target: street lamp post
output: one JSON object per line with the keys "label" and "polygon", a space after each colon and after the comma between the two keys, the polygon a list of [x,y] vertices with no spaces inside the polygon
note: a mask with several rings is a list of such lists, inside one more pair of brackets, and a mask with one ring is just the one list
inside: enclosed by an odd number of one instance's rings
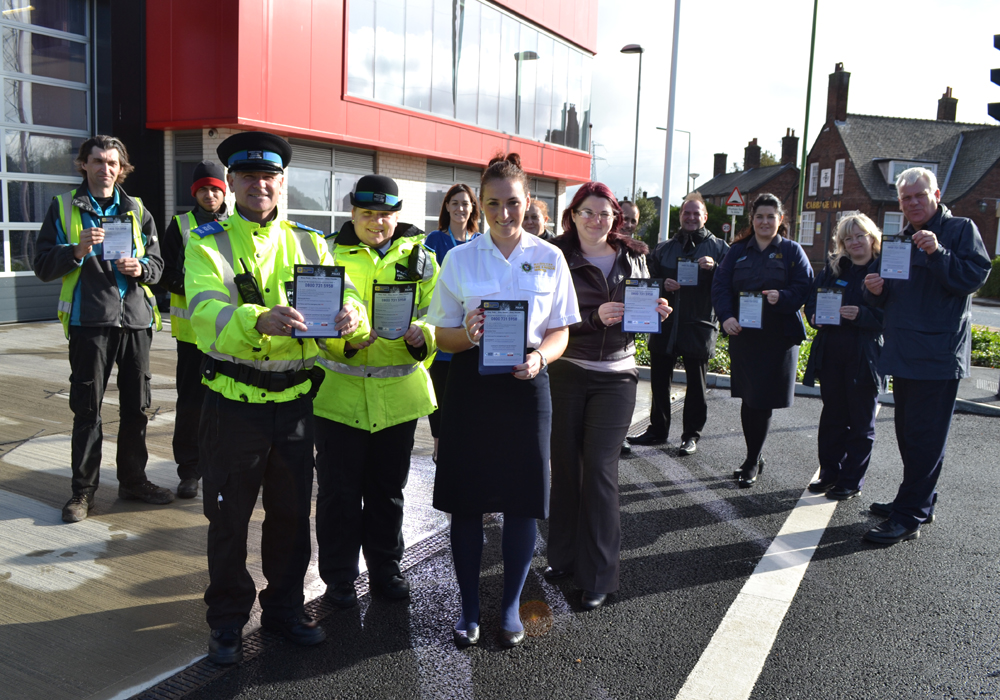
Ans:
{"label": "street lamp post", "polygon": [[[688,138],[687,169],[687,174],[688,190],[685,194],[689,194],[691,190],[691,185],[690,183],[692,176],[690,168],[691,152],[691,132],[674,128],[675,131],[687,134]],[[657,129],[666,131],[667,127],[656,127]],[[693,176],[697,178],[697,175]]]}
{"label": "street lamp post", "polygon": [[633,203],[636,199],[636,180],[637,154],[639,130],[639,114],[641,91],[641,73],[642,55],[645,51],[639,44],[630,44],[625,46],[621,49],[621,53],[626,54],[639,54],[639,65],[637,85],[637,99],[636,120],[635,141],[633,165],[632,198]]}
{"label": "street lamp post", "polygon": [[515,121],[515,134],[520,134],[521,89],[521,61],[536,60],[540,57],[535,51],[521,51],[514,54],[516,65]]}
{"label": "street lamp post", "polygon": [[688,176],[690,180],[690,187],[689,192],[695,189],[696,180],[701,175],[697,173],[691,173],[689,172]]}

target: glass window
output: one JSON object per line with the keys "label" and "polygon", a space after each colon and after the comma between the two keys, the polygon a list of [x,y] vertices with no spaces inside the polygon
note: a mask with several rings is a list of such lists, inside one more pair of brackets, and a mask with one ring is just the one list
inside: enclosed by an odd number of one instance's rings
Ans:
{"label": "glass window", "polygon": [[479,70],[480,50],[479,46],[480,28],[480,6],[478,2],[471,1],[461,3],[458,33],[459,50],[457,80],[456,119],[470,123],[476,123],[478,110]]}
{"label": "glass window", "polygon": [[902,213],[887,212],[884,216],[884,220],[882,232],[884,236],[894,236],[899,234],[903,227],[903,217]]}
{"label": "glass window", "polygon": [[[359,179],[369,173],[336,171],[338,160],[350,163],[359,159],[363,160],[363,155],[352,152],[332,152],[329,146],[325,146],[327,157],[324,162],[335,163],[334,167],[288,167],[288,219],[328,233],[339,230],[351,217],[350,195]],[[324,147],[295,144],[296,148],[318,150]],[[341,163],[341,167],[348,167]]]}
{"label": "glass window", "polygon": [[70,89],[18,80],[4,79],[4,119],[8,122],[82,130],[87,130],[87,91]]}
{"label": "glass window", "polygon": [[538,32],[524,24],[520,30],[519,51],[520,60],[516,62],[519,70],[517,83],[515,87],[518,113],[517,118],[518,134],[533,139],[535,126],[534,117],[537,80],[536,82],[538,59]]}
{"label": "glass window", "polygon": [[33,263],[36,247],[37,230],[8,231],[10,252],[10,272],[29,272],[33,270]]}
{"label": "glass window", "polygon": [[443,183],[437,183],[427,182],[426,187],[425,230],[428,232],[438,229],[439,217],[444,198],[451,185]]}
{"label": "glass window", "polygon": [[452,0],[434,0],[433,31],[432,93],[431,108],[433,113],[451,118],[455,113],[453,76],[457,65],[457,58],[454,15],[455,5]]}
{"label": "glass window", "polygon": [[348,93],[370,99],[374,98],[374,58],[375,36],[374,23],[375,7],[374,0],[350,0],[350,10],[348,40]]}
{"label": "glass window", "polygon": [[86,0],[9,0],[2,0],[2,16],[5,20],[22,22],[65,32],[86,35],[86,14],[87,4]]}
{"label": "glass window", "polygon": [[568,51],[569,62],[568,71],[568,83],[565,145],[575,148],[580,148],[581,122],[581,115],[578,111],[578,106],[582,107],[583,85],[583,56],[575,51]]}
{"label": "glass window", "polygon": [[552,86],[552,130],[548,141],[559,144],[566,144],[567,115],[568,57],[569,51],[567,46],[560,43],[554,43],[554,56]]}
{"label": "glass window", "polygon": [[431,111],[431,93],[433,42],[432,38],[433,0],[406,0],[405,86],[404,93],[404,106],[425,111]]}
{"label": "glass window", "polygon": [[550,140],[552,126],[551,122],[552,108],[552,84],[554,60],[554,49],[555,43],[552,38],[544,35],[539,35],[538,44],[537,77],[534,139],[546,141]]}
{"label": "glass window", "polygon": [[6,168],[8,172],[77,176],[73,161],[81,145],[85,139],[81,137],[67,137],[9,130],[5,135]]}
{"label": "glass window", "polygon": [[335,175],[335,211],[342,212],[351,212],[350,196],[354,189],[356,184],[363,174],[337,172]]}
{"label": "glass window", "polygon": [[512,17],[504,14],[501,19],[500,54],[499,109],[499,130],[509,134],[516,134],[516,122],[515,113],[516,109],[517,81],[520,65],[518,56],[520,27],[520,23]]}
{"label": "glass window", "polygon": [[578,106],[582,111],[582,117],[579,150],[590,151],[591,98],[592,86],[592,63],[588,58],[582,61],[582,93],[581,102]]}
{"label": "glass window", "polygon": [[808,196],[816,196],[818,191],[819,173],[819,163],[811,163],[809,173]]}
{"label": "glass window", "polygon": [[331,177],[332,173],[328,171],[288,167],[288,209],[295,209],[319,211],[331,211]]}
{"label": "glass window", "polygon": [[800,220],[799,243],[804,246],[809,246],[813,245],[814,239],[814,231],[816,227],[815,212],[807,212],[800,215]]}
{"label": "glass window", "polygon": [[193,161],[175,161],[174,165],[175,181],[175,215],[189,212],[197,205],[197,201],[191,193],[191,186],[194,181],[194,171],[198,163]]}
{"label": "glass window", "polygon": [[375,46],[375,76],[374,99],[387,104],[402,105],[404,94],[405,12],[405,0],[378,0],[376,11]]}
{"label": "glass window", "polygon": [[63,183],[8,181],[7,186],[8,208],[8,221],[15,222],[42,222],[49,208],[52,198],[74,188],[74,186]]}
{"label": "glass window", "polygon": [[86,82],[86,44],[4,26],[2,37],[4,70],[76,82]]}
{"label": "glass window", "polygon": [[499,11],[483,5],[481,13],[479,94],[478,117],[476,124],[496,131],[498,127],[498,109],[500,82],[501,15]]}

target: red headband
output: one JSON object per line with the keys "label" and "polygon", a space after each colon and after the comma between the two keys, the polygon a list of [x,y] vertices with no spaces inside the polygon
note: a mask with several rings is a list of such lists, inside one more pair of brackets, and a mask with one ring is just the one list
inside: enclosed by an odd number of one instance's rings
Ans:
{"label": "red headband", "polygon": [[222,190],[225,195],[226,189],[226,184],[222,181],[216,178],[210,177],[204,177],[194,182],[191,187],[191,195],[195,196],[197,192],[201,187],[208,186],[213,186]]}

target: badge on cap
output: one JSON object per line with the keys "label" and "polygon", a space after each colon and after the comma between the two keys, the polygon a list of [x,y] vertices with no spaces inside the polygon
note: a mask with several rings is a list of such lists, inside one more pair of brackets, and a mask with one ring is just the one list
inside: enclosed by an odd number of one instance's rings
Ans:
{"label": "badge on cap", "polygon": [[386,197],[384,193],[379,192],[375,192],[372,196],[373,201],[377,203],[386,203]]}
{"label": "badge on cap", "polygon": [[254,160],[263,160],[263,151],[257,150],[247,150],[247,159]]}

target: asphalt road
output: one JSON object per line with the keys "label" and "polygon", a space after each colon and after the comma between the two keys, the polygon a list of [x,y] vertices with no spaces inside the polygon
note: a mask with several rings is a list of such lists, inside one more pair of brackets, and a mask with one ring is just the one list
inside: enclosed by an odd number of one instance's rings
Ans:
{"label": "asphalt road", "polygon": [[995,328],[1000,328],[1000,305],[996,306],[990,306],[973,304],[971,310],[973,323],[977,325],[983,325]]}
{"label": "asphalt road", "polygon": [[[597,611],[583,613],[573,584],[552,585],[542,579],[547,525],[542,524],[536,556],[522,599],[522,617],[530,609],[542,611],[523,647],[506,651],[496,643],[501,582],[498,521],[488,522],[481,587],[484,631],[480,646],[460,653],[450,641],[459,603],[446,538],[438,537],[439,548],[407,571],[414,589],[411,603],[392,603],[365,595],[354,610],[332,612],[322,621],[330,639],[318,647],[302,649],[274,639],[266,651],[188,696],[200,700],[223,698],[644,698],[705,697],[883,699],[1000,697],[999,526],[992,512],[1000,428],[997,418],[955,415],[935,523],[924,527],[920,539],[884,549],[863,543],[860,535],[879,522],[866,511],[872,500],[891,500],[902,474],[889,406],[880,413],[873,466],[861,497],[832,507],[823,499],[799,499],[816,468],[815,443],[820,400],[798,397],[792,409],[776,411],[765,452],[768,467],[754,489],[737,490],[730,475],[744,455],[738,403],[717,390],[711,396],[709,423],[696,456],[679,458],[674,449],[636,448],[635,456],[621,462],[620,479],[623,531],[621,590]],[[792,536],[818,539],[818,547],[774,549],[793,518],[822,510],[821,526]],[[689,678],[696,667],[715,689],[697,693]],[[781,585],[793,592],[785,603],[777,603]],[[736,688],[749,677],[746,693]]]}

